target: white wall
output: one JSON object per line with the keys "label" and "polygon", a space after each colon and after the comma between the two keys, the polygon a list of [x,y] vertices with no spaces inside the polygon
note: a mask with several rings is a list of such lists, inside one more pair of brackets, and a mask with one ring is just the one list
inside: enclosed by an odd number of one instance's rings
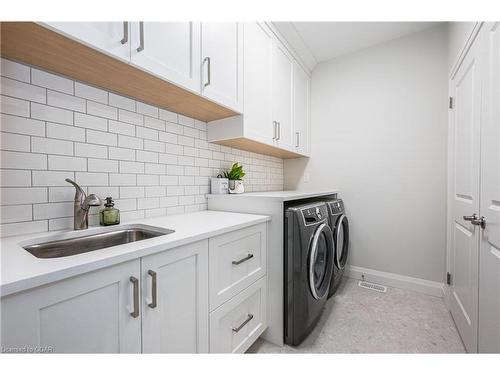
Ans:
{"label": "white wall", "polygon": [[[318,65],[312,74],[312,110],[311,159],[285,160],[285,189],[339,188],[345,202],[351,226],[351,250],[349,262],[352,265],[440,282],[444,280],[445,264],[446,165],[447,149],[447,71],[448,55],[446,26],[441,26],[372,47],[368,49]],[[304,174],[308,175],[310,182],[304,182]]]}
{"label": "white wall", "polygon": [[[206,123],[158,108],[21,64],[0,58],[1,83],[0,88],[0,136],[1,140],[0,167],[0,235],[4,236],[69,228],[72,226],[74,188],[65,182],[65,178],[72,178],[85,189],[102,197],[112,196],[121,212],[122,220],[203,210],[207,208],[206,194],[209,190],[209,177],[216,175],[235,161],[242,163],[246,169],[245,183],[247,191],[281,190],[283,186],[283,163],[281,159],[208,143]],[[89,222],[97,224],[97,210],[92,207]]]}
{"label": "white wall", "polygon": [[449,55],[448,53],[449,70],[451,70],[457,61],[473,30],[476,23],[474,22],[450,22],[448,25]]}

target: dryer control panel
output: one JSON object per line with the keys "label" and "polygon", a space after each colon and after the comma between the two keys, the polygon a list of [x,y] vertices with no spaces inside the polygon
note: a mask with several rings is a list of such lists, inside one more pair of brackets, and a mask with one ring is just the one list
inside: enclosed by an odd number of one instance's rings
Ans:
{"label": "dryer control panel", "polygon": [[344,205],[342,199],[335,199],[337,200],[328,201],[327,203],[330,209],[332,214],[340,214],[344,213]]}
{"label": "dryer control panel", "polygon": [[328,217],[327,216],[327,210],[326,206],[322,205],[312,207],[303,209],[302,212],[306,225],[316,223],[323,220]]}

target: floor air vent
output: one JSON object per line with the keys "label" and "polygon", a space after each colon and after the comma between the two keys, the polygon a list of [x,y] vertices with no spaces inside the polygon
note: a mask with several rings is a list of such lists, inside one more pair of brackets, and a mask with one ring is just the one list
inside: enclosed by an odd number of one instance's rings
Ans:
{"label": "floor air vent", "polygon": [[372,290],[383,293],[386,293],[387,291],[387,287],[377,284],[368,282],[366,281],[359,281],[358,286],[364,288]]}

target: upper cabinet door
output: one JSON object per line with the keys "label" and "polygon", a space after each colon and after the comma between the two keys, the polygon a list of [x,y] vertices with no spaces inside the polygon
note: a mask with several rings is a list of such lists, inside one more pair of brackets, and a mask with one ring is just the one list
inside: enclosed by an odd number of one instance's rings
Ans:
{"label": "upper cabinet door", "polygon": [[47,22],[45,25],[72,38],[88,45],[101,51],[127,61],[130,62],[130,49],[129,26],[129,22]]}
{"label": "upper cabinet door", "polygon": [[143,297],[142,314],[142,347],[144,353],[207,353],[209,344],[208,329],[208,241],[204,240],[142,258],[142,293]]}
{"label": "upper cabinet door", "polygon": [[307,156],[309,154],[310,120],[310,78],[308,75],[298,63],[294,63],[294,91],[293,118],[295,143],[296,151]]}
{"label": "upper cabinet door", "polygon": [[292,114],[293,106],[293,59],[285,48],[280,43],[276,43],[273,50],[272,69],[273,83],[272,88],[273,120],[277,122],[276,140],[279,146],[286,149],[295,150],[295,146],[293,134]]}
{"label": "upper cabinet door", "polygon": [[199,93],[200,81],[200,24],[195,22],[132,22],[131,27],[131,60],[132,64],[173,83]]}
{"label": "upper cabinet door", "polygon": [[202,76],[201,91],[202,95],[220,104],[239,112],[243,111],[243,23],[202,23],[201,28],[202,44]]}
{"label": "upper cabinet door", "polygon": [[274,142],[274,136],[272,105],[272,67],[273,37],[266,25],[255,22],[245,23],[244,38],[244,111],[245,132],[248,137],[271,144]]}

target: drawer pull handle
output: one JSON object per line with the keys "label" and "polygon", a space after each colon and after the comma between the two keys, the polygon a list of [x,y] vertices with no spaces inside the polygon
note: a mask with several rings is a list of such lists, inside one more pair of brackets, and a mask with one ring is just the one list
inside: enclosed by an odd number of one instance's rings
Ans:
{"label": "drawer pull handle", "polygon": [[237,261],[234,261],[233,259],[232,264],[234,265],[238,265],[254,257],[254,255],[250,253],[251,254],[249,254],[245,257]]}
{"label": "drawer pull handle", "polygon": [[139,280],[132,276],[129,279],[130,281],[133,285],[133,310],[130,314],[133,318],[137,318],[139,315]]}
{"label": "drawer pull handle", "polygon": [[152,278],[152,302],[147,305],[151,308],[156,308],[157,306],[157,274],[156,272],[152,270],[148,270],[148,276],[149,274]]}
{"label": "drawer pull handle", "polygon": [[232,330],[233,331],[236,333],[237,333],[248,323],[252,320],[254,316],[252,314],[248,314],[247,319],[241,324],[237,327],[233,327]]}

